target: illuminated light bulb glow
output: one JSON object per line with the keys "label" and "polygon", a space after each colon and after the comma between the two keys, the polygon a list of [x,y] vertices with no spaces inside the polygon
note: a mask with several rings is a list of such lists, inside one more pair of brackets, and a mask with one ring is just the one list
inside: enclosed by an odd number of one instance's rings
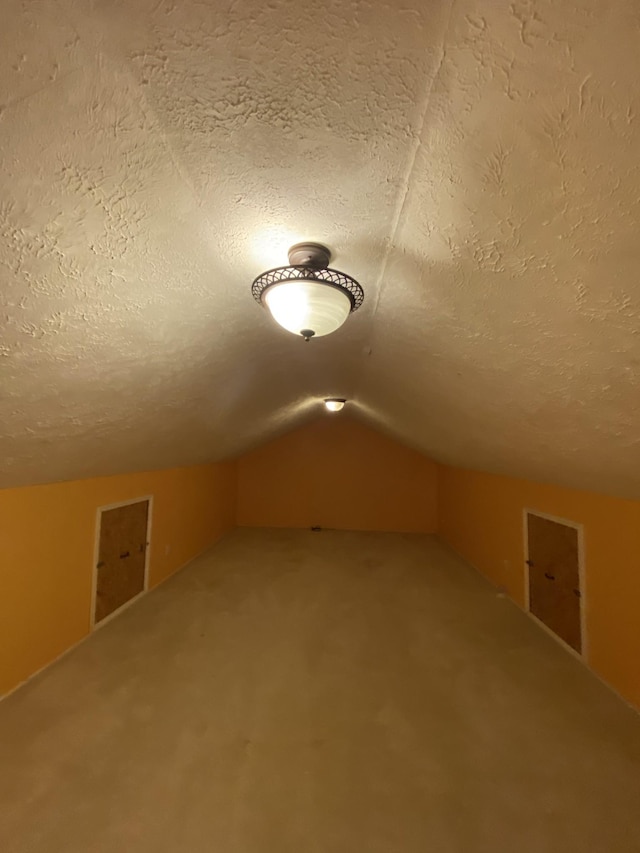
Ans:
{"label": "illuminated light bulb glow", "polygon": [[334,332],[347,320],[352,308],[349,297],[339,289],[314,280],[290,280],[269,287],[264,294],[264,301],[276,322],[291,333],[299,335],[307,331],[313,332],[312,337],[320,337]]}

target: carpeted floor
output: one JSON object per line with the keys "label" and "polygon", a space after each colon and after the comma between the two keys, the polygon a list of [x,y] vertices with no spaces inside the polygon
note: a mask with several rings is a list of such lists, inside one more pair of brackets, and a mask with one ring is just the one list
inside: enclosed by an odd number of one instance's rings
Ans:
{"label": "carpeted floor", "polygon": [[0,705],[0,850],[9,853],[386,853],[636,853],[640,850],[640,718],[520,611],[431,537],[330,532],[238,530]]}

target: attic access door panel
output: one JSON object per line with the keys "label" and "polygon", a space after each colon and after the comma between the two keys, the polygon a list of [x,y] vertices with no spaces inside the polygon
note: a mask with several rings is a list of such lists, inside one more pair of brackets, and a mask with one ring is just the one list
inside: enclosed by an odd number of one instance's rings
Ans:
{"label": "attic access door panel", "polygon": [[149,507],[149,501],[145,500],[106,510],[101,512],[97,572],[94,623],[98,623],[143,591],[145,587],[145,577]]}
{"label": "attic access door panel", "polygon": [[576,651],[581,652],[582,647],[581,626],[581,601],[578,532],[575,527],[545,518],[531,513],[527,513],[529,584],[529,610],[544,624]]}

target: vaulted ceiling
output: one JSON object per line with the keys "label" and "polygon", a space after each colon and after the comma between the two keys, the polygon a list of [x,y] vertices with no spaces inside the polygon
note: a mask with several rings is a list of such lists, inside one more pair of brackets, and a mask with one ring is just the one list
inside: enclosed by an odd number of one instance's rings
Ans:
{"label": "vaulted ceiling", "polygon": [[[0,350],[0,462],[4,486],[178,465],[229,457],[319,413],[319,397],[347,396],[355,414],[443,462],[640,497],[640,239],[640,58],[640,8],[635,1],[472,0],[324,0],[229,0],[4,0],[0,41],[0,280],[3,305]],[[286,263],[287,247],[303,239],[326,243],[334,253],[332,265],[356,277],[366,290],[365,304],[338,333],[306,343],[279,328],[251,298],[250,283],[261,270]]]}

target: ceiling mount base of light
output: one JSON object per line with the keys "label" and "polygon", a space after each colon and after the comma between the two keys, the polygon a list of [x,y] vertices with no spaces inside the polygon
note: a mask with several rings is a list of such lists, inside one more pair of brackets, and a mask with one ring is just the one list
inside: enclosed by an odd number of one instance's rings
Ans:
{"label": "ceiling mount base of light", "polygon": [[326,269],[329,265],[331,258],[331,252],[327,247],[321,244],[310,242],[301,242],[291,247],[288,252],[288,257],[290,265],[295,266],[305,266],[314,269]]}

